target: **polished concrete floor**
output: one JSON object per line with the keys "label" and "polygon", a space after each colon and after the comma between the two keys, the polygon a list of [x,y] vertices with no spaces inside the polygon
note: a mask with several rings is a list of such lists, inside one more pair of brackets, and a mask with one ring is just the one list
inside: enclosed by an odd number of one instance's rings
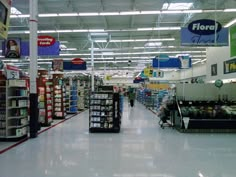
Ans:
{"label": "polished concrete floor", "polygon": [[118,134],[106,133],[94,134],[89,134],[88,129],[88,111],[85,112],[63,123],[58,126],[43,133],[37,139],[32,139],[8,151],[0,156],[0,177],[99,177],[236,177],[236,134],[182,134],[170,128],[162,129],[158,126],[158,121],[156,117],[142,105],[137,102],[134,108],[130,108],[127,103],[125,105],[121,132]]}

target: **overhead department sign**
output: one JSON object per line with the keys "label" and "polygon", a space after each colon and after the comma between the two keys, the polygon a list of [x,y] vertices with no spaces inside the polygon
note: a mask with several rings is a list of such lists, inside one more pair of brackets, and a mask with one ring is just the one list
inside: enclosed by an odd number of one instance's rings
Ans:
{"label": "overhead department sign", "polygon": [[200,19],[202,20],[197,20],[192,22],[187,26],[189,27],[183,27],[181,30],[181,45],[184,46],[228,46],[228,29],[226,28],[222,28],[222,25],[218,22],[213,20],[207,19]]}

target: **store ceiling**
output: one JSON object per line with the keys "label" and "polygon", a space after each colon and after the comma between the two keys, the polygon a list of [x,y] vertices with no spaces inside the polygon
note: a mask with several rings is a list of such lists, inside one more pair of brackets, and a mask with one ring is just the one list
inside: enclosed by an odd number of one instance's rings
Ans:
{"label": "store ceiling", "polygon": [[[146,63],[151,61],[150,59],[162,53],[168,54],[172,56],[182,53],[190,54],[194,59],[193,63],[201,60],[205,60],[205,47],[180,47],[180,27],[187,26],[191,21],[199,19],[215,19],[220,22],[223,26],[235,18],[236,11],[232,12],[225,12],[224,9],[229,9],[236,8],[236,0],[213,0],[213,1],[199,0],[112,0],[39,0],[39,23],[38,28],[41,34],[48,34],[54,37],[65,45],[68,50],[61,51],[61,58],[69,59],[77,57],[85,59],[90,66],[90,50],[91,44],[88,39],[89,32],[107,32],[111,37],[110,42],[95,42],[95,48],[100,48],[95,53],[95,69],[103,70],[105,65],[107,70],[111,69],[116,70],[128,69],[130,71],[136,71],[143,67]],[[10,26],[10,33],[9,37],[19,37],[26,41],[30,38],[27,32],[29,29],[28,18],[19,18],[20,15],[11,19]],[[12,5],[23,14],[29,14],[29,0],[13,0]],[[189,8],[182,4],[177,7],[186,10],[176,13],[170,13],[171,10],[163,10],[163,4],[168,3],[167,9],[173,3],[192,3]],[[148,40],[158,41],[163,39],[161,47],[149,48],[147,46]],[[129,69],[128,62],[131,59],[131,64]],[[199,14],[199,10],[204,10]],[[157,30],[161,28],[165,30]],[[134,15],[133,13],[139,13]]]}

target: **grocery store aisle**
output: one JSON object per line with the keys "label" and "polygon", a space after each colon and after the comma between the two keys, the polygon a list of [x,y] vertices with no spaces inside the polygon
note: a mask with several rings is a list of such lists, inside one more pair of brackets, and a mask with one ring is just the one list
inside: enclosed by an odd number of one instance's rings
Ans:
{"label": "grocery store aisle", "polygon": [[85,112],[46,132],[41,134],[38,138],[32,139],[5,153],[0,156],[0,177],[80,177],[231,177],[235,176],[236,142],[236,138],[235,134],[182,134],[170,128],[160,129],[158,125],[158,121],[153,114],[137,102],[134,108],[130,108],[126,101],[124,109],[124,113],[121,132],[118,134],[110,133],[88,134],[88,111]]}

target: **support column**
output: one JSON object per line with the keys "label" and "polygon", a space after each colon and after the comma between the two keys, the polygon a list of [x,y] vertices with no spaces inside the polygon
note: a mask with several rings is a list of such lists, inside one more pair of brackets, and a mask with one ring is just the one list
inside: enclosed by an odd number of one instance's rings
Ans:
{"label": "support column", "polygon": [[94,90],[94,42],[95,41],[91,40],[91,65],[92,69],[91,78],[91,83],[92,93]]}
{"label": "support column", "polygon": [[37,62],[38,54],[37,36],[38,24],[38,0],[30,0],[30,17],[29,21],[30,29],[30,75],[30,123],[29,121],[30,127],[30,137],[32,138],[36,138],[38,133],[39,124],[38,119],[39,113],[38,106],[38,102],[37,85],[36,81],[38,70]]}

